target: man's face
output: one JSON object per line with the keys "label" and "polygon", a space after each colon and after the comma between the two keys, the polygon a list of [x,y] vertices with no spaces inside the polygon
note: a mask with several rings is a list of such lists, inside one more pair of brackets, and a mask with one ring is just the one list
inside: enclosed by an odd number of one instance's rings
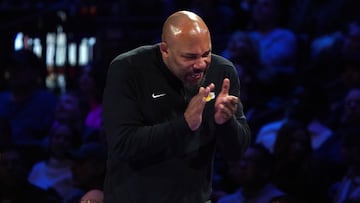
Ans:
{"label": "man's face", "polygon": [[184,86],[193,87],[201,85],[211,61],[211,45],[210,38],[209,34],[203,34],[199,36],[178,36],[174,38],[171,42],[161,42],[161,49],[164,61],[167,66],[172,73],[183,82]]}

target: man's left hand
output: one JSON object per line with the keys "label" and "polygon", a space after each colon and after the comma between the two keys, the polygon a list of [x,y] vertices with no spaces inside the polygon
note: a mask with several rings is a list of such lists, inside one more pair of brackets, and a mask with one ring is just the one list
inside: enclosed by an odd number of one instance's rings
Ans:
{"label": "man's left hand", "polygon": [[238,97],[230,95],[229,94],[230,84],[230,80],[227,78],[225,78],[222,85],[222,89],[220,93],[217,97],[215,103],[215,111],[214,118],[216,123],[220,125],[226,122],[231,119],[234,115],[237,109],[238,101]]}

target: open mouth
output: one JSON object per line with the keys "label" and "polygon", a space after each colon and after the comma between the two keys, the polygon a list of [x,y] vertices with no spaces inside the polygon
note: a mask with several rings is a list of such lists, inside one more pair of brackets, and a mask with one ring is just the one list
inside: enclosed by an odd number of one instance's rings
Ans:
{"label": "open mouth", "polygon": [[202,73],[194,73],[191,77],[196,80],[201,79],[202,75]]}
{"label": "open mouth", "polygon": [[188,83],[193,84],[198,84],[202,79],[203,75],[202,71],[201,73],[197,73],[189,74],[186,79],[187,79]]}
{"label": "open mouth", "polygon": [[204,70],[194,70],[186,74],[185,78],[183,79],[185,79],[185,83],[187,83],[189,85],[196,85],[196,86],[200,85],[206,76],[206,69]]}

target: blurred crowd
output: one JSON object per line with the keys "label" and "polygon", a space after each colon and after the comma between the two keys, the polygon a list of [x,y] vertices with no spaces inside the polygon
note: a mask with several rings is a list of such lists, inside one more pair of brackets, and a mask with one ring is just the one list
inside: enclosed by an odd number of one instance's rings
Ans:
{"label": "blurred crowd", "polygon": [[[240,96],[252,134],[252,144],[240,161],[229,163],[224,161],[220,154],[216,156],[215,165],[212,201],[222,203],[316,203],[347,203],[360,202],[360,17],[358,13],[360,2],[353,0],[236,0],[189,0],[185,1],[163,0],[151,5],[144,3],[135,10],[143,15],[166,14],[179,9],[195,10],[208,23],[213,36],[214,52],[231,60],[237,69],[241,83]],[[64,92],[60,95],[45,87],[46,67],[43,60],[28,50],[14,51],[0,70],[6,79],[2,84],[0,95],[0,202],[58,202],[65,203],[78,202],[87,195],[101,202],[106,160],[106,136],[102,128],[102,96],[107,68],[109,61],[92,63],[79,68]]]}

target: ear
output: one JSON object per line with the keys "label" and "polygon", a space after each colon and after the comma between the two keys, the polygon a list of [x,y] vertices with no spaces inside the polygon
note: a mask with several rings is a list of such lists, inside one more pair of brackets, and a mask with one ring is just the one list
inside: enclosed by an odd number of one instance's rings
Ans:
{"label": "ear", "polygon": [[166,42],[161,42],[160,45],[160,50],[163,56],[166,57],[168,56],[168,47]]}

